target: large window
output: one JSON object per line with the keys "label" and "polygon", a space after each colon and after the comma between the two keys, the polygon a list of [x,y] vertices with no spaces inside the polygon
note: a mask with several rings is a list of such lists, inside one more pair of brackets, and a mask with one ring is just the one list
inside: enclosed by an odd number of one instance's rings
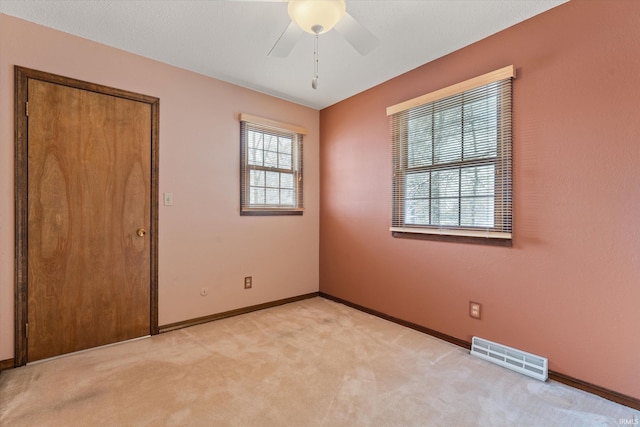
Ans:
{"label": "large window", "polygon": [[388,113],[391,125],[393,157],[393,193],[392,232],[406,234],[461,236],[469,238],[486,238],[510,241],[512,228],[511,129],[511,81],[514,74],[513,66],[493,72],[389,108]]}
{"label": "large window", "polygon": [[241,132],[241,215],[276,215],[280,214],[301,215],[303,211],[302,141],[305,130],[295,126],[243,114],[240,118]]}

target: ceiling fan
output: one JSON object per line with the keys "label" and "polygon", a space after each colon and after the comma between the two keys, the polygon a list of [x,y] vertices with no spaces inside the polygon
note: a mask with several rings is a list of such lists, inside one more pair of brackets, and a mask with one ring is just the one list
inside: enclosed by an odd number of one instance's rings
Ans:
{"label": "ceiling fan", "polygon": [[284,58],[288,56],[301,37],[303,31],[311,34],[316,37],[315,43],[314,60],[315,75],[312,81],[313,90],[317,88],[318,76],[318,36],[334,29],[362,55],[366,55],[378,46],[379,42],[375,35],[355,20],[346,10],[345,0],[234,0],[238,1],[257,1],[288,2],[288,11],[291,21],[269,52],[267,56]]}

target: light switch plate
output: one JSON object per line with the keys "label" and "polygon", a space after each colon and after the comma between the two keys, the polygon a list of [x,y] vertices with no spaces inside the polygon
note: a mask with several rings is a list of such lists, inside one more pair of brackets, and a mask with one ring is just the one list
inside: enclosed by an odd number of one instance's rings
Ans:
{"label": "light switch plate", "polygon": [[164,205],[167,206],[172,206],[173,204],[173,193],[163,193],[164,199]]}

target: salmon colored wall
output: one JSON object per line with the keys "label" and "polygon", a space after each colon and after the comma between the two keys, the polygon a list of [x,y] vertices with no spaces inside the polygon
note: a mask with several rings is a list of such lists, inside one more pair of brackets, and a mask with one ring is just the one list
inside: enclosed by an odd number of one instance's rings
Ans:
{"label": "salmon colored wall", "polygon": [[[14,193],[13,189],[14,123],[14,64],[158,97],[160,101],[160,192],[174,193],[174,207],[159,206],[159,321],[161,325],[318,291],[319,206],[318,111],[281,100],[8,16],[0,14],[0,360],[13,358],[14,326]],[[305,214],[297,217],[239,217],[239,124],[236,118],[241,111],[306,127],[309,135],[305,138]],[[253,290],[243,290],[243,276],[253,276]],[[208,297],[199,295],[200,287],[209,287]]]}
{"label": "salmon colored wall", "polygon": [[[640,2],[635,0],[574,0],[321,111],[321,138],[320,291],[468,341],[475,335],[548,357],[552,370],[640,399],[640,100]],[[514,82],[514,243],[513,248],[392,238],[389,229],[391,218],[391,153],[385,107],[511,64],[517,67],[517,78]],[[482,302],[483,318],[479,321],[468,317],[468,301]]]}

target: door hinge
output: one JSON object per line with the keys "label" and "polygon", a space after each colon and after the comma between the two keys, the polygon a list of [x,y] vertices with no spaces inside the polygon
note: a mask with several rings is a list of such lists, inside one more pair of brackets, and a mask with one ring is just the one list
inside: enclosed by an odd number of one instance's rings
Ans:
{"label": "door hinge", "polygon": [[26,105],[26,109],[25,113],[28,118],[29,115],[29,104],[27,100]]}
{"label": "door hinge", "polygon": [[28,323],[26,323],[25,328],[25,337],[28,338],[29,336],[29,327]]}

